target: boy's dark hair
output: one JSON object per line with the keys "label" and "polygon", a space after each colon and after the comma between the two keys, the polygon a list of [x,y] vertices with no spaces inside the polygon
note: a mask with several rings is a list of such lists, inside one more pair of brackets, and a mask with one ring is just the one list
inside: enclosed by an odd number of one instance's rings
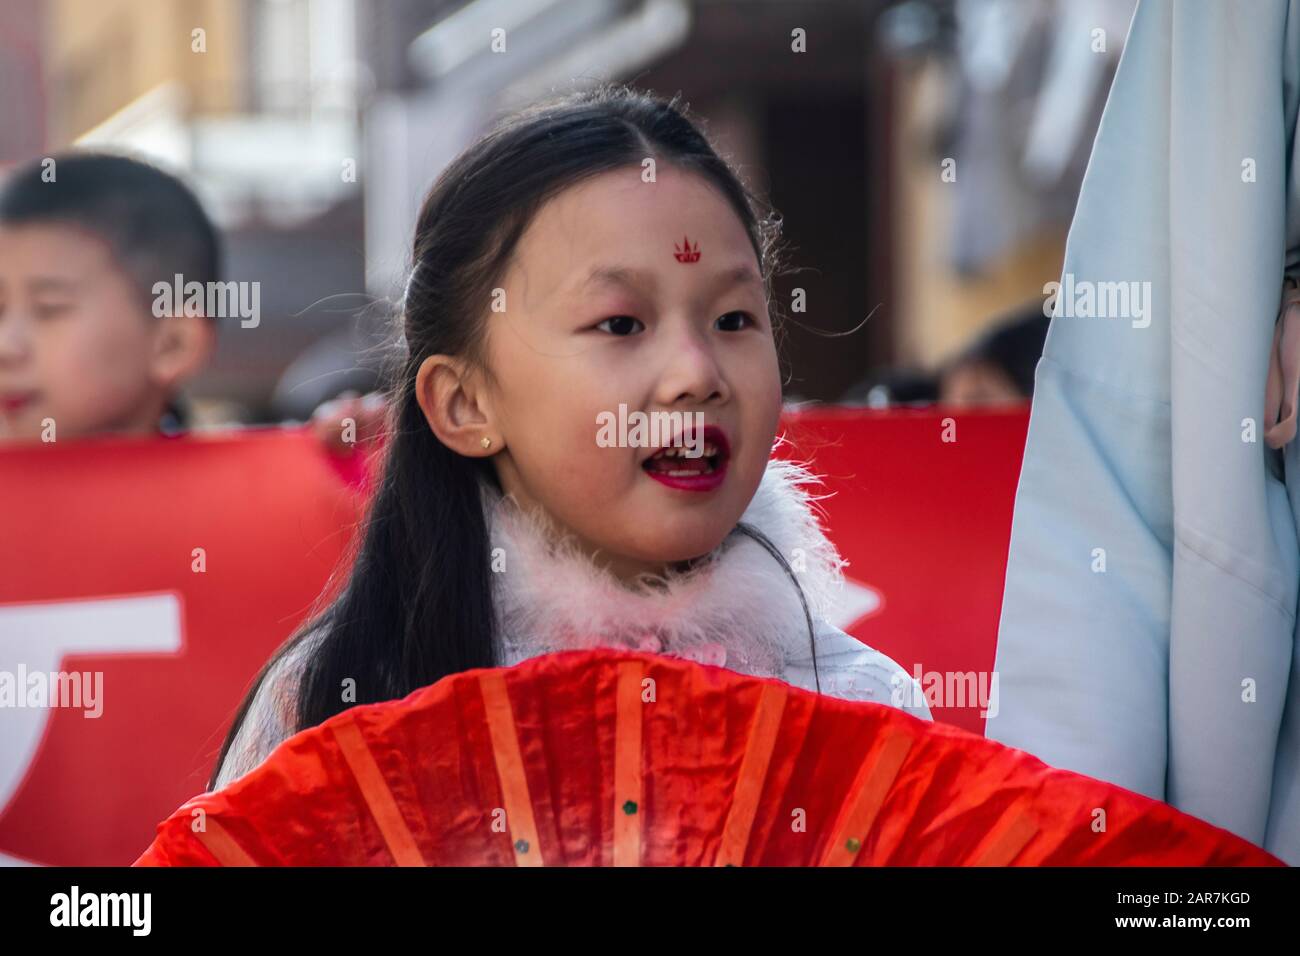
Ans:
{"label": "boy's dark hair", "polygon": [[967,364],[986,363],[1002,371],[1024,398],[1032,398],[1036,367],[1042,355],[1050,320],[1044,313],[1041,300],[1035,300],[1018,308],[997,322],[947,364],[947,369]]}
{"label": "boy's dark hair", "polygon": [[171,284],[176,274],[204,284],[217,280],[220,269],[220,241],[217,231],[195,195],[179,179],[143,162],[123,156],[85,152],[72,152],[53,155],[53,181],[47,181],[45,158],[16,168],[0,182],[0,225],[63,224],[81,228],[107,243],[115,259],[147,302],[152,302],[154,283],[161,281]]}

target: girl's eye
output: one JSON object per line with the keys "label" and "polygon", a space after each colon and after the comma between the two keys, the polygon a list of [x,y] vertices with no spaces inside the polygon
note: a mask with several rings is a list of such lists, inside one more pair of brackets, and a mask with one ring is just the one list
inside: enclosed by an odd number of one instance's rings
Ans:
{"label": "girl's eye", "polygon": [[721,330],[726,331],[738,331],[745,328],[747,324],[751,326],[756,324],[755,319],[749,313],[741,311],[734,311],[722,315],[716,320]]}
{"label": "girl's eye", "polygon": [[609,317],[600,323],[596,327],[617,336],[628,336],[637,331],[636,326],[644,327],[640,320],[624,315]]}

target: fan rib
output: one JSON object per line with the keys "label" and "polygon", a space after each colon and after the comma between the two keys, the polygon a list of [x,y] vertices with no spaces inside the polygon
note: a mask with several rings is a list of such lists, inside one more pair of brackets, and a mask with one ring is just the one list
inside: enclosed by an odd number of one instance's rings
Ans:
{"label": "fan rib", "polygon": [[484,704],[486,717],[516,866],[543,866],[544,862],[535,821],[515,720],[503,674],[499,671],[487,671],[480,675],[478,681]]}
{"label": "fan rib", "polygon": [[641,866],[641,818],[643,810],[642,713],[641,691],[642,665],[637,661],[625,661],[619,664],[616,694],[616,716],[614,778],[614,821],[613,864],[617,866]]}
{"label": "fan rib", "polygon": [[754,820],[781,724],[788,695],[783,687],[769,682],[763,687],[740,767],[734,795],[724,826],[715,866],[738,866],[743,864]]}
{"label": "fan rib", "polygon": [[331,729],[346,763],[358,785],[363,798],[384,839],[388,851],[398,866],[409,867],[423,867],[427,864],[368,745],[360,729],[352,719],[335,724]]}
{"label": "fan rib", "polygon": [[850,866],[854,864],[903,763],[913,744],[912,736],[897,728],[885,738],[864,761],[850,791],[852,795],[844,804],[833,828],[831,841],[823,850],[819,866]]}
{"label": "fan rib", "polygon": [[1028,811],[1029,798],[1022,798],[1009,808],[992,828],[981,849],[972,854],[975,866],[1009,866],[1039,830]]}
{"label": "fan rib", "polygon": [[222,867],[254,867],[259,865],[255,861],[217,820],[209,816],[204,820],[204,829],[197,831],[196,835],[204,846],[217,860]]}

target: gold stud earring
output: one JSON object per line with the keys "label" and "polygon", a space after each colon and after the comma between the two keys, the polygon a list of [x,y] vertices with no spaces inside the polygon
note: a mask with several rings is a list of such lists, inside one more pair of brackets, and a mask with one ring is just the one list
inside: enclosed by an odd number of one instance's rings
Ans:
{"label": "gold stud earring", "polygon": [[485,449],[489,448],[492,443],[492,438],[484,436],[481,440],[481,446]]}

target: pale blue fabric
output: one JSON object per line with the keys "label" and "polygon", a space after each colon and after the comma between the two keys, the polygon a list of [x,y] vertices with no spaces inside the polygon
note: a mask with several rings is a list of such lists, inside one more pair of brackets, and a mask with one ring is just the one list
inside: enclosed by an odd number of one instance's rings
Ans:
{"label": "pale blue fabric", "polygon": [[[1285,473],[1263,441],[1263,396],[1282,277],[1300,258],[1300,183],[1294,144],[1300,77],[1300,0],[1141,0],[1104,114],[1070,233],[1063,272],[1078,282],[1149,281],[1152,298],[1146,317],[1054,317],[1037,377],[1027,449],[1018,488],[996,664],[1001,687],[1000,712],[988,722],[988,736],[1065,767],[1153,796],[1255,842],[1293,864],[1300,863],[1300,668],[1296,653],[1300,455],[1294,442],[1284,450]],[[1245,160],[1253,160],[1255,182],[1242,181]]]}

